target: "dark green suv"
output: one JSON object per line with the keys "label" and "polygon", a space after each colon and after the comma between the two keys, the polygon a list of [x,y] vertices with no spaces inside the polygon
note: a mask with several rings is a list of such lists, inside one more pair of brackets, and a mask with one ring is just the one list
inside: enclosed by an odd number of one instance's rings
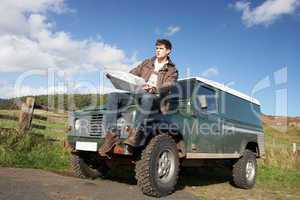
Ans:
{"label": "dark green suv", "polygon": [[[167,195],[173,192],[177,181],[180,167],[191,166],[197,167],[206,164],[223,163],[230,166],[232,170],[234,185],[246,189],[254,187],[257,171],[257,163],[256,159],[264,156],[264,137],[260,115],[260,105],[257,100],[221,84],[203,78],[195,77],[181,80],[169,90],[168,94],[161,99],[168,108],[149,116],[144,123],[142,133],[143,141],[137,149],[122,143],[128,136],[127,130],[134,121],[138,106],[134,103],[126,106],[118,115],[117,129],[120,142],[109,152],[109,156],[103,157],[99,155],[98,151],[105,139],[102,123],[103,116],[106,111],[105,105],[98,107],[91,107],[71,113],[69,117],[68,146],[72,153],[72,164],[75,174],[82,178],[94,178],[105,175],[113,165],[118,166],[124,163],[130,165],[134,164],[137,182],[143,193],[152,196],[158,197]],[[138,103],[138,94],[136,98]]]}

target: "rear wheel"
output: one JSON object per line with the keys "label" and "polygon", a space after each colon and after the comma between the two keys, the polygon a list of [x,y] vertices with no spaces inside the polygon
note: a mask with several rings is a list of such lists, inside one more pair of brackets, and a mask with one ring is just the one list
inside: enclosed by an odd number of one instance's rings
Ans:
{"label": "rear wheel", "polygon": [[143,151],[140,160],[136,164],[136,177],[138,185],[141,189],[144,194],[151,196],[159,197],[167,195],[173,192],[175,188],[177,182],[179,169],[179,163],[178,152],[175,141],[168,135],[159,135],[154,137]]}
{"label": "rear wheel", "polygon": [[92,155],[85,154],[76,153],[78,154],[72,154],[71,157],[71,165],[74,173],[76,177],[87,179],[94,179],[99,177],[103,177],[107,174],[109,169],[103,160],[101,163],[100,160],[95,161],[95,160]]}
{"label": "rear wheel", "polygon": [[254,152],[250,150],[246,149],[243,155],[233,166],[233,181],[236,186],[240,188],[247,189],[253,188],[255,184],[257,171],[257,167],[256,156]]}

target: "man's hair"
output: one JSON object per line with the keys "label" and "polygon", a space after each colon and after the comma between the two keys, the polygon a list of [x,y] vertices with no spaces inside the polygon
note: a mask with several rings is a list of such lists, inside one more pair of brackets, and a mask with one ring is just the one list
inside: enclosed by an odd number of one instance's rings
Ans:
{"label": "man's hair", "polygon": [[155,43],[156,47],[158,45],[164,45],[167,49],[171,50],[172,49],[172,45],[170,41],[166,39],[157,39],[156,44]]}

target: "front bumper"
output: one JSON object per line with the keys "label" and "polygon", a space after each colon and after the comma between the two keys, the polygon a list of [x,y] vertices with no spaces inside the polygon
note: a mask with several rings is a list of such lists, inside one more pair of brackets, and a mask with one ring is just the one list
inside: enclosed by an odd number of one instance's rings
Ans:
{"label": "front bumper", "polygon": [[[74,136],[69,136],[68,135],[67,140],[64,145],[67,148],[72,152],[78,152],[78,150],[76,150],[76,142],[88,142],[97,143],[97,151],[95,152],[98,152],[100,147],[104,144],[105,139],[99,138],[82,137]],[[119,139],[119,144],[117,145],[113,148],[111,153],[123,155],[132,155],[132,153],[131,148],[127,145],[123,144],[123,143],[125,139]]]}

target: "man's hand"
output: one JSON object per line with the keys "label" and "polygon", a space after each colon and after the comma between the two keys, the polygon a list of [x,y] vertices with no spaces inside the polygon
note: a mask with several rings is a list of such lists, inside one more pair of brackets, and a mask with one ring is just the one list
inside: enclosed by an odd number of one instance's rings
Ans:
{"label": "man's hand", "polygon": [[144,84],[143,87],[144,90],[148,92],[148,90],[149,90],[151,86],[148,84]]}
{"label": "man's hand", "polygon": [[150,84],[145,84],[144,86],[143,84],[143,89],[147,92],[151,93],[155,93],[156,89],[156,87],[154,86],[148,85]]}
{"label": "man's hand", "polygon": [[111,77],[107,72],[106,77],[109,79],[111,79]]}

